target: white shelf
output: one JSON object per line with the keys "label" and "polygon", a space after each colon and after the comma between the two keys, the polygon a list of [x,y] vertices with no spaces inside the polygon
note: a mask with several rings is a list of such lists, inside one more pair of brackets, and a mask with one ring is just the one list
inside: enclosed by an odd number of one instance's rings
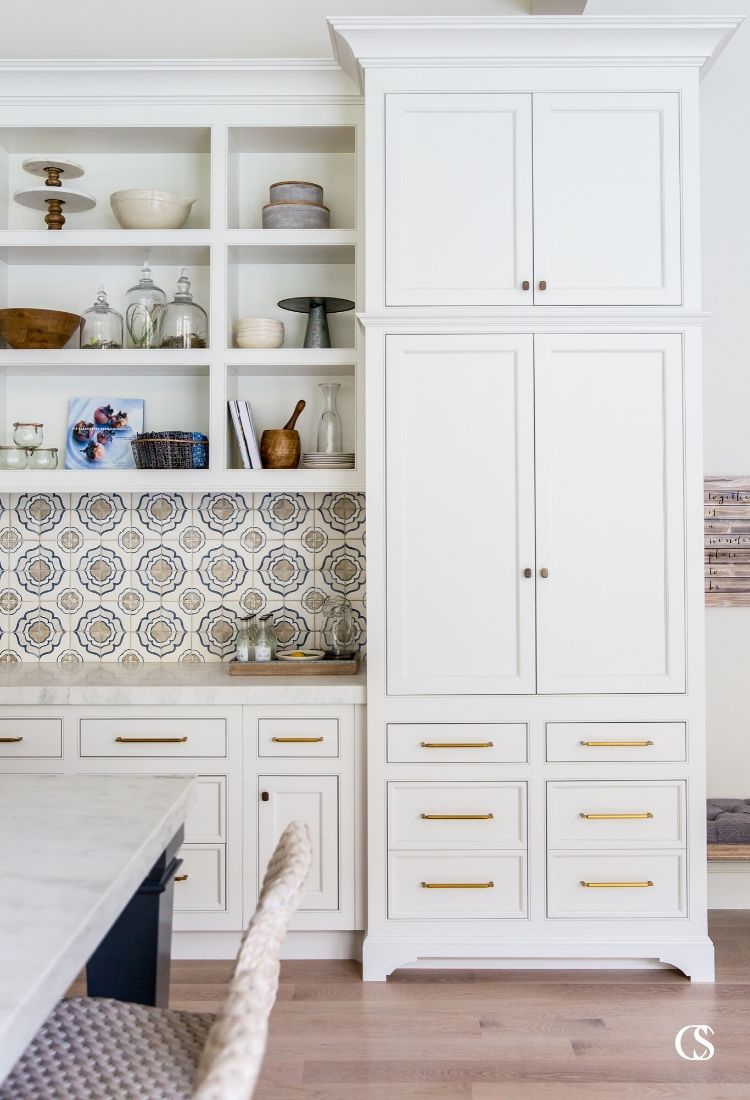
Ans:
{"label": "white shelf", "polygon": [[310,492],[364,491],[364,473],[358,470],[332,472],[304,470],[125,470],[88,471],[58,469],[54,471],[38,471],[26,470],[18,472],[0,471],[0,493],[54,492],[58,493],[95,492],[99,490],[128,493],[147,492],[173,492],[190,493],[232,491],[248,493],[261,492]]}
{"label": "white shelf", "polygon": [[227,348],[224,354],[228,368],[237,372],[272,374],[281,369],[293,373],[312,373],[329,374],[339,371],[346,373],[352,372],[358,360],[358,351],[354,348],[309,349],[301,348],[283,348],[266,350]]}
{"label": "white shelf", "polygon": [[88,371],[110,375],[115,374],[153,373],[175,375],[209,374],[210,349],[191,350],[157,349],[142,350],[134,349],[116,349],[100,351],[76,348],[66,348],[59,350],[26,350],[0,349],[0,368],[10,375],[31,372],[42,376],[49,371],[62,372],[73,370],[78,374]]}
{"label": "white shelf", "polygon": [[226,243],[231,246],[242,246],[258,248],[276,248],[281,246],[307,248],[314,246],[329,248],[337,246],[355,247],[359,241],[359,234],[354,229],[308,229],[304,230],[268,229],[259,229],[229,230],[225,232]]}

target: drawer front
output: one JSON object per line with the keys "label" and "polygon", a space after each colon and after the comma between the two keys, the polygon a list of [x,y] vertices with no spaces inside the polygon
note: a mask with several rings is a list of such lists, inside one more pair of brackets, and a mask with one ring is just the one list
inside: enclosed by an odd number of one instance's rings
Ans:
{"label": "drawer front", "polygon": [[426,853],[394,852],[389,857],[388,913],[391,919],[421,919],[429,916],[438,919],[472,919],[521,918],[526,915],[526,874],[525,855],[519,852],[447,853]]}
{"label": "drawer front", "polygon": [[475,763],[490,762],[527,763],[527,725],[523,723],[396,723],[387,726],[387,761],[392,762]]}
{"label": "drawer front", "polygon": [[226,718],[187,719],[183,718],[122,718],[110,719],[103,713],[101,718],[86,718],[80,720],[80,751],[82,757],[226,757]]}
{"label": "drawer front", "polygon": [[547,761],[552,762],[637,762],[686,761],[687,732],[685,722],[630,723],[613,722],[597,723],[585,722],[581,723],[548,723],[546,727]]}
{"label": "drawer front", "polygon": [[550,848],[645,847],[685,846],[685,783],[681,781],[659,782],[548,782],[547,793],[548,806],[547,825],[548,844]]}
{"label": "drawer front", "polygon": [[180,850],[179,855],[183,862],[177,873],[174,888],[174,909],[178,912],[218,912],[226,910],[226,849],[224,844],[184,844]]}
{"label": "drawer front", "polygon": [[198,776],[195,786],[195,801],[187,817],[185,825],[185,839],[189,842],[212,843],[224,843],[226,839],[226,776]]}
{"label": "drawer front", "polygon": [[0,759],[11,758],[60,758],[62,754],[62,719],[58,718],[35,717],[9,718],[0,719]]}
{"label": "drawer front", "polygon": [[461,783],[399,782],[388,784],[388,818],[389,844],[390,848],[441,849],[457,847],[466,849],[520,847],[525,846],[526,822],[526,783]]}
{"label": "drawer front", "polygon": [[620,852],[616,853],[552,853],[548,859],[548,918],[600,918],[604,919],[671,918],[685,916],[685,858],[682,852],[659,853]]}
{"label": "drawer front", "polygon": [[324,717],[322,718],[259,718],[258,723],[258,753],[259,757],[324,758],[337,758],[339,754],[339,719]]}

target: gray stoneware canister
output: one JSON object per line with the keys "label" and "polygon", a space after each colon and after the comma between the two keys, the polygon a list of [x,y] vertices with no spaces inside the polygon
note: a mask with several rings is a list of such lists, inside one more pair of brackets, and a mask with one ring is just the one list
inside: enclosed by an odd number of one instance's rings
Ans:
{"label": "gray stoneware canister", "polygon": [[308,229],[329,228],[330,220],[330,213],[329,208],[322,204],[306,202],[276,202],[263,206],[262,219],[263,228],[280,229]]}
{"label": "gray stoneware canister", "polygon": [[324,199],[323,187],[317,184],[305,181],[281,181],[270,185],[270,203],[291,202],[306,202],[322,204]]}

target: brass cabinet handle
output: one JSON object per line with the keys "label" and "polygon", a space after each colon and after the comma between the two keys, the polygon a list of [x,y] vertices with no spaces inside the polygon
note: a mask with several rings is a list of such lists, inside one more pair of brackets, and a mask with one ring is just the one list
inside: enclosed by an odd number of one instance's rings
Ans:
{"label": "brass cabinet handle", "polygon": [[526,567],[523,571],[523,575],[526,579],[530,579],[532,577],[533,573],[532,569],[528,567]]}
{"label": "brass cabinet handle", "polygon": [[580,818],[588,820],[639,820],[652,819],[654,816],[652,812],[646,812],[642,813],[580,813]]}
{"label": "brass cabinet handle", "polygon": [[546,280],[540,280],[538,284],[538,287],[540,291],[545,291],[547,288],[547,284]]}
{"label": "brass cabinet handle", "polygon": [[23,736],[5,736],[0,738],[0,743],[6,744],[7,743],[18,743],[23,741]]}
{"label": "brass cabinet handle", "polygon": [[469,748],[476,749],[493,748],[495,744],[491,741],[485,742],[430,742],[422,741],[419,746],[428,749],[456,749]]}
{"label": "brass cabinet handle", "polygon": [[324,741],[324,736],[310,737],[279,737],[275,736],[271,738],[273,743],[283,744],[310,743],[320,743]]}
{"label": "brass cabinet handle", "polygon": [[448,821],[446,820],[467,821],[482,821],[494,819],[494,814],[490,812],[485,814],[434,814],[420,813],[421,820]]}
{"label": "brass cabinet handle", "polygon": [[594,740],[583,740],[578,743],[584,747],[649,747],[654,745],[653,740],[609,740],[611,741],[602,740],[598,741]]}
{"label": "brass cabinet handle", "polygon": [[175,876],[174,881],[177,883],[186,881],[189,877],[187,873],[186,874]]}
{"label": "brass cabinet handle", "polygon": [[549,577],[549,569],[545,567],[544,567],[540,569],[540,576],[545,579]]}
{"label": "brass cabinet handle", "polygon": [[521,287],[523,291],[528,291],[530,288],[530,281],[528,280],[523,280]]}
{"label": "brass cabinet handle", "polygon": [[427,889],[487,889],[494,888],[494,881],[475,883],[436,883],[421,881],[421,887]]}
{"label": "brass cabinet handle", "polygon": [[176,737],[134,737],[118,736],[114,739],[117,743],[128,744],[175,744],[187,742],[188,736]]}
{"label": "brass cabinet handle", "polygon": [[621,882],[617,881],[607,882],[597,882],[581,880],[580,885],[587,888],[644,888],[653,887],[654,883],[650,880],[644,881],[639,881]]}

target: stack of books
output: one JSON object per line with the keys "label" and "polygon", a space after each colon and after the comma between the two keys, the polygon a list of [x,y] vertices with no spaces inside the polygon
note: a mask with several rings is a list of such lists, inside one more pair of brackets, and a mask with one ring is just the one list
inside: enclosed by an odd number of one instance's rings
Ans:
{"label": "stack of books", "polygon": [[242,400],[229,400],[228,405],[244,469],[262,469],[260,454],[258,434],[254,420],[250,403]]}

